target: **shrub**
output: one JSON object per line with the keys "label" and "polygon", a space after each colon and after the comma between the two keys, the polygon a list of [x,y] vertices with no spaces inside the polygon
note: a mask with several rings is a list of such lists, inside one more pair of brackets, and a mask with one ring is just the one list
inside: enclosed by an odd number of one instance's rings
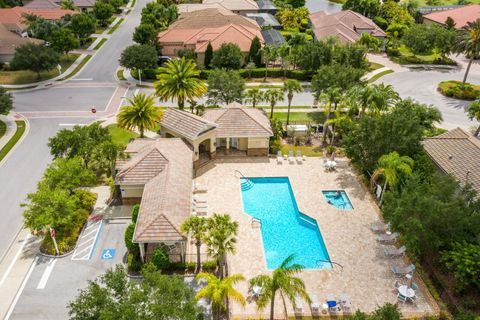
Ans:
{"label": "shrub", "polygon": [[134,243],[133,242],[133,238],[135,227],[135,223],[131,223],[127,228],[125,232],[124,241],[125,241],[125,245],[129,252],[138,252],[139,250],[138,245]]}
{"label": "shrub", "polygon": [[461,87],[461,81],[444,81],[439,83],[438,87],[438,91],[447,97],[451,97],[463,100],[473,100],[477,99],[480,94],[480,90],[472,85],[473,84],[466,83],[463,89]]}
{"label": "shrub", "polygon": [[400,320],[401,318],[401,314],[399,310],[398,306],[390,303],[388,303],[383,306],[376,309],[374,313],[374,319],[396,320]]}
{"label": "shrub", "polygon": [[78,198],[80,207],[89,212],[92,210],[95,204],[97,197],[97,195],[89,191],[81,189],[77,189],[74,193]]}
{"label": "shrub", "polygon": [[190,272],[194,272],[196,268],[196,263],[194,262],[187,262],[186,261],[185,266],[186,271]]}
{"label": "shrub", "polygon": [[391,47],[387,47],[386,50],[387,55],[389,56],[396,57],[400,56],[400,52],[398,48]]}
{"label": "shrub", "polygon": [[137,221],[139,211],[140,207],[140,206],[141,205],[137,204],[132,207],[132,211],[131,218],[133,223],[136,223]]}
{"label": "shrub", "polygon": [[279,151],[281,150],[282,144],[281,139],[270,139],[270,152],[271,154],[275,154]]}
{"label": "shrub", "polygon": [[329,146],[326,147],[326,150],[327,154],[331,155],[332,153],[336,151],[336,147],[334,146],[329,145]]}
{"label": "shrub", "polygon": [[139,253],[129,253],[127,259],[128,269],[133,272],[139,272],[142,268],[143,264],[140,258],[140,257]]}
{"label": "shrub", "polygon": [[170,262],[169,258],[167,254],[163,248],[157,248],[154,252],[152,256],[151,261],[157,268],[159,270],[167,270],[170,266]]}
{"label": "shrub", "polygon": [[206,261],[202,263],[202,267],[203,271],[208,272],[212,272],[216,269],[217,265],[217,261],[213,260],[209,261]]}

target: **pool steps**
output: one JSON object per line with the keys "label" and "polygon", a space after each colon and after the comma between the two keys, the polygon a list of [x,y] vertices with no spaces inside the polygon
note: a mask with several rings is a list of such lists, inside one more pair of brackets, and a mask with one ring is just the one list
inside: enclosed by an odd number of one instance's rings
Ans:
{"label": "pool steps", "polygon": [[250,179],[244,178],[243,178],[241,182],[241,190],[244,191],[250,190],[253,186],[254,184]]}

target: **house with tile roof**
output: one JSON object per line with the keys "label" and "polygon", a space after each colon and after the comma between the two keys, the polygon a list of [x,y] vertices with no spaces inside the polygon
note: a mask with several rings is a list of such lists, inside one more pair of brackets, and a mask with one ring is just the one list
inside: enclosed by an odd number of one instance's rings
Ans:
{"label": "house with tile roof", "polygon": [[480,197],[480,140],[459,127],[443,134],[430,138],[426,138],[423,142],[423,148],[436,165],[441,172],[452,176],[462,185],[471,184]]}
{"label": "house with tile roof", "polygon": [[204,56],[209,42],[212,46],[213,50],[217,50],[223,43],[234,43],[238,45],[246,58],[249,51],[252,40],[257,36],[263,44],[263,38],[258,25],[254,20],[233,13],[225,9],[211,8],[182,14],[178,20],[170,25],[168,29],[158,34],[158,41],[162,48],[162,54],[169,56],[175,56],[178,50],[185,49],[192,49],[197,55],[197,63],[202,65],[204,61]]}
{"label": "house with tile roof", "polygon": [[444,26],[448,17],[452,18],[455,23],[455,29],[461,29],[467,26],[468,22],[473,22],[480,18],[480,4],[471,4],[473,5],[464,6],[447,10],[434,12],[423,15],[423,23],[429,25],[435,24]]}
{"label": "house with tile roof", "polygon": [[161,128],[160,132],[163,137],[176,137],[181,138],[188,142],[193,148],[193,164],[195,171],[218,157],[241,156],[268,156],[269,150],[269,139],[273,134],[269,120],[264,110],[252,108],[244,108],[238,103],[234,102],[223,108],[209,109],[200,117],[185,111],[169,108],[165,112],[160,124]]}
{"label": "house with tile roof", "polygon": [[318,40],[333,36],[343,43],[353,43],[360,39],[362,33],[368,33],[377,38],[382,40],[386,38],[386,33],[370,19],[358,13],[351,10],[346,10],[335,13],[331,13],[326,11],[321,11],[310,14],[310,21],[316,39]]}
{"label": "house with tile roof", "polygon": [[15,53],[16,48],[25,44],[32,43],[41,44],[45,41],[39,39],[24,37],[16,33],[10,31],[4,26],[0,23],[0,63],[6,63],[10,62],[13,58]]}
{"label": "house with tile roof", "polygon": [[[60,0],[33,0],[29,2],[24,4],[25,9],[26,8],[35,8],[39,9],[54,8],[60,8],[61,6]],[[84,12],[87,11],[92,11],[95,3],[95,0],[73,0],[73,5],[77,8]]]}
{"label": "house with tile roof", "polygon": [[181,139],[136,139],[129,143],[125,152],[129,155],[129,159],[117,161],[117,173],[115,179],[115,185],[119,187],[123,203],[127,204],[140,203],[140,208],[133,237],[133,242],[139,245],[142,259],[148,259],[153,253],[155,249],[161,246],[166,249],[172,262],[185,261],[185,250],[187,238],[180,232],[180,225],[189,215],[191,210],[193,177],[192,158],[193,152],[190,146]]}
{"label": "house with tile roof", "polygon": [[[187,3],[179,4],[178,7],[180,13],[191,12],[201,10],[208,8],[220,8],[225,9],[231,11],[236,14],[244,15],[248,13],[256,13],[261,12],[261,9],[256,1],[252,0],[204,0],[200,3]],[[272,9],[269,7],[270,11]]]}
{"label": "house with tile roof", "polygon": [[45,9],[37,8],[14,7],[12,8],[0,8],[0,24],[4,25],[7,29],[7,30],[21,34],[26,31],[27,27],[28,27],[25,18],[26,15],[33,15],[38,16],[46,20],[58,20],[62,18],[67,15],[71,15],[78,14],[78,12],[72,10],[57,8],[43,8]]}

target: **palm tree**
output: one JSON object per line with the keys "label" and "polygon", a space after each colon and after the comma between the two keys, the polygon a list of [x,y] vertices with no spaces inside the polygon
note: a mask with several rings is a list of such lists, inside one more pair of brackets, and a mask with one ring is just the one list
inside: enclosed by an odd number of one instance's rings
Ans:
{"label": "palm tree", "polygon": [[305,289],[305,285],[302,279],[294,276],[300,272],[305,268],[299,264],[292,264],[295,255],[289,255],[278,268],[273,271],[272,275],[260,275],[250,280],[250,288],[257,286],[261,288],[261,293],[256,301],[257,307],[260,309],[264,309],[270,302],[270,320],[274,320],[274,311],[276,294],[279,292],[284,304],[284,308],[286,309],[284,297],[286,297],[291,302],[294,307],[296,306],[296,297],[300,296],[310,305],[311,300]]}
{"label": "palm tree", "polygon": [[284,99],[284,94],[282,90],[276,89],[269,89],[265,92],[264,97],[265,101],[269,102],[271,107],[270,114],[270,119],[274,118],[273,117],[273,113],[275,105],[279,102],[279,101]]}
{"label": "palm tree", "polygon": [[470,59],[466,69],[464,77],[461,86],[462,90],[464,88],[472,62],[479,55],[480,51],[480,19],[475,20],[477,21],[472,22],[468,22],[466,27],[462,29],[457,37],[454,42],[452,51],[458,54],[463,53]]}
{"label": "palm tree", "polygon": [[344,113],[340,110],[337,110],[333,113],[333,117],[330,117],[325,123],[328,125],[332,125],[332,137],[331,144],[329,145],[333,145],[335,137],[335,132],[337,128],[348,128],[353,122],[352,116],[351,112],[348,112]]}
{"label": "palm tree", "polygon": [[275,59],[277,57],[278,53],[277,47],[276,47],[272,45],[265,45],[261,50],[261,54],[262,54],[265,65],[265,74],[264,81],[266,81],[268,74],[268,65],[270,61]]}
{"label": "palm tree", "polygon": [[228,299],[232,299],[245,306],[245,299],[241,293],[234,288],[234,285],[241,281],[245,281],[244,275],[237,274],[223,278],[217,278],[215,275],[207,273],[199,273],[196,277],[197,280],[206,280],[207,284],[206,286],[199,290],[195,297],[196,301],[203,298],[211,300],[212,306],[212,314],[214,320],[221,319],[222,315],[226,313],[228,314]]}
{"label": "palm tree", "polygon": [[130,105],[123,106],[117,116],[117,122],[119,127],[129,130],[138,129],[140,133],[140,137],[143,138],[145,130],[154,130],[161,119],[163,114],[161,108],[154,106],[154,99],[153,95],[147,95],[144,93],[140,93],[131,98],[126,99]]}
{"label": "palm tree", "polygon": [[188,60],[183,57],[179,60],[169,60],[164,67],[159,68],[158,80],[154,84],[157,96],[163,101],[178,99],[178,107],[183,110],[186,99],[190,100],[196,98],[201,98],[208,91],[204,81],[198,78],[199,74],[200,74],[196,67],[196,63],[192,60]]}
{"label": "palm tree", "polygon": [[[480,121],[480,102],[476,101],[470,104],[467,109],[468,116],[470,120],[476,119],[479,123]],[[480,132],[480,125],[479,125],[476,130],[474,134],[474,136],[479,136]]]}
{"label": "palm tree", "polygon": [[254,88],[247,90],[245,93],[245,102],[253,104],[252,105],[254,109],[257,105],[259,103],[263,101],[264,101],[264,93],[258,88]]}
{"label": "palm tree", "polygon": [[359,112],[359,116],[362,117],[368,107],[369,108],[372,103],[373,97],[373,86],[364,86],[358,85],[350,88],[346,94],[347,99],[351,107],[357,108]]}
{"label": "palm tree", "polygon": [[192,216],[183,222],[181,226],[181,230],[183,233],[190,234],[195,241],[197,249],[197,258],[196,273],[200,272],[201,266],[201,257],[200,250],[202,241],[205,237],[207,229],[207,221],[204,217]]}
{"label": "palm tree", "polygon": [[[343,98],[342,90],[338,87],[330,87],[321,94],[320,99],[327,102],[327,107],[325,108],[325,112],[326,120],[324,126],[323,139],[323,143],[326,143],[326,138],[327,130],[330,118],[332,114],[332,105],[334,106],[333,113],[337,110],[338,104]],[[332,145],[334,141],[334,128],[332,131],[333,135],[329,145]]]}
{"label": "palm tree", "polygon": [[291,103],[295,93],[299,93],[303,91],[303,88],[298,80],[290,79],[289,79],[284,82],[283,88],[283,92],[287,94],[288,104],[287,119],[286,124],[288,127],[289,123],[290,111],[291,107]]}
{"label": "palm tree", "polygon": [[383,197],[387,187],[395,188],[393,187],[397,186],[399,176],[403,175],[405,177],[411,175],[414,163],[413,159],[407,156],[400,156],[397,151],[393,151],[388,154],[381,156],[377,162],[377,168],[374,172],[371,178],[372,188],[380,176],[384,176],[384,184],[382,189],[382,193],[380,197],[379,206],[381,206],[383,201]]}
{"label": "palm tree", "polygon": [[[236,247],[236,236],[238,232],[238,222],[232,221],[229,215],[225,214],[214,214],[208,221],[207,225],[208,233],[205,239],[208,254],[217,261],[219,269],[219,275],[222,279],[225,273],[223,268],[226,264],[226,255],[229,253],[235,253]],[[226,272],[228,276],[228,268]]]}
{"label": "palm tree", "polygon": [[382,112],[387,110],[400,100],[399,94],[395,91],[391,85],[386,85],[382,83],[372,85],[372,92],[370,108],[371,113],[377,116]]}

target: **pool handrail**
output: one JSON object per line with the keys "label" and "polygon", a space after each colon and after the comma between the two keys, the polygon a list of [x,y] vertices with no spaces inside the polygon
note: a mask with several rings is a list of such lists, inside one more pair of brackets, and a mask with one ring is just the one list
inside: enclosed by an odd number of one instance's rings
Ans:
{"label": "pool handrail", "polygon": [[[241,171],[240,171],[236,169],[234,169],[235,174],[237,171],[241,176],[242,177],[248,180],[250,180],[246,177],[245,176]],[[235,175],[236,177],[236,174]]]}
{"label": "pool handrail", "polygon": [[342,265],[336,262],[329,260],[320,260],[322,259],[318,260],[317,259],[316,263],[318,267],[319,263],[326,262],[332,264],[332,266],[333,268],[333,265],[337,265],[338,266],[342,269],[344,268]]}

